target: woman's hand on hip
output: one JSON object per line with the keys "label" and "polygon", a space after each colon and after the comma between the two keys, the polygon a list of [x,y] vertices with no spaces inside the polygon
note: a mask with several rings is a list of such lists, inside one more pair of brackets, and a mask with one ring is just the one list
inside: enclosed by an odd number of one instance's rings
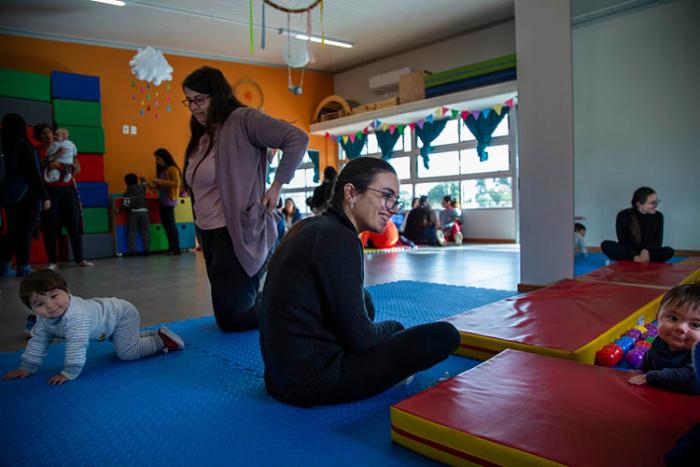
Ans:
{"label": "woman's hand on hip", "polygon": [[278,181],[274,181],[270,187],[265,193],[262,200],[262,205],[268,210],[272,210],[276,208],[278,203],[280,190],[281,190],[281,185]]}

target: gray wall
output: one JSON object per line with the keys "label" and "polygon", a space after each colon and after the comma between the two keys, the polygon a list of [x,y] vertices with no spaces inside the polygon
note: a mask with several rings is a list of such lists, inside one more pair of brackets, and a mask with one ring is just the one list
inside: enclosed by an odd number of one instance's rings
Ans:
{"label": "gray wall", "polygon": [[334,80],[335,94],[360,103],[367,103],[398,95],[398,89],[389,92],[375,93],[369,89],[369,77],[405,67],[428,70],[432,72],[438,72],[515,53],[515,28],[514,21],[508,21],[494,26],[478,30],[450,39],[432,44],[336,74]]}
{"label": "gray wall", "polygon": [[560,0],[515,0],[517,53],[518,59],[518,110],[520,178],[520,203],[521,283],[544,285],[572,275],[573,267],[573,151],[571,37],[569,2]]}
{"label": "gray wall", "polygon": [[696,0],[675,0],[658,2],[630,11],[576,26],[573,30],[575,160],[575,214],[586,218],[583,222],[587,227],[587,244],[598,245],[603,239],[615,239],[614,221],[617,211],[628,206],[632,193],[638,186],[653,186],[663,201],[660,208],[665,217],[665,243],[678,249],[700,250],[700,209],[698,205],[700,174],[700,124],[698,84],[700,80],[700,3]]}

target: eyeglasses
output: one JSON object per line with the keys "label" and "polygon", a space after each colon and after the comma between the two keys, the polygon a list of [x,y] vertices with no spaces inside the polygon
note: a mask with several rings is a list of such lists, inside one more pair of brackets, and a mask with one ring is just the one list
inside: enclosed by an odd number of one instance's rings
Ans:
{"label": "eyeglasses", "polygon": [[384,191],[371,188],[368,187],[367,190],[376,192],[381,194],[384,200],[384,204],[387,209],[391,211],[400,211],[404,207],[404,203],[400,202],[397,197],[393,194],[389,192]]}
{"label": "eyeglasses", "polygon": [[650,201],[644,204],[648,204],[652,206],[657,206],[661,204],[661,199],[658,198],[654,201]]}
{"label": "eyeglasses", "polygon": [[182,104],[186,107],[191,108],[193,104],[198,108],[202,106],[210,97],[209,95],[198,95],[191,99],[189,98],[185,98],[182,102]]}

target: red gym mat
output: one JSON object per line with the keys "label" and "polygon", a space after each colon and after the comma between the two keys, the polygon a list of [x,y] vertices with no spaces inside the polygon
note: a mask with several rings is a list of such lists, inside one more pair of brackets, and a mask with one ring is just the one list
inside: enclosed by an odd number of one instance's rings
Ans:
{"label": "red gym mat", "polygon": [[700,266],[692,261],[685,261],[677,263],[640,263],[628,261],[620,261],[578,277],[579,280],[609,282],[670,288],[683,283],[688,283],[700,278]]}
{"label": "red gym mat", "polygon": [[597,282],[586,282],[567,279],[545,288],[489,304],[446,319],[458,329],[461,335],[461,343],[457,353],[482,360],[509,348],[586,362],[593,363],[598,349],[616,338],[626,330],[654,318],[662,292],[658,289]]}
{"label": "red gym mat", "polygon": [[697,396],[674,393],[646,386],[633,386],[627,383],[630,373],[542,356],[508,350],[462,374],[391,407],[392,440],[432,458],[451,464],[470,462],[487,465],[651,466],[663,466],[663,457],[689,428],[700,420],[700,400]]}

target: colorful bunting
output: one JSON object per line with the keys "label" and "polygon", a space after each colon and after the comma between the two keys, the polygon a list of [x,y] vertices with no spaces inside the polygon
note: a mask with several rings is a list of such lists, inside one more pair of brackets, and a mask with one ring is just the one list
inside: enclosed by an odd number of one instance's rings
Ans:
{"label": "colorful bunting", "polygon": [[483,109],[482,113],[484,117],[484,118],[488,118],[488,116],[492,109],[490,108],[485,108],[487,109]]}
{"label": "colorful bunting", "polygon": [[396,125],[390,125],[389,128],[390,134],[392,134],[393,135],[396,129]]}
{"label": "colorful bunting", "polygon": [[459,115],[460,112],[458,110],[452,109],[451,112],[451,117],[452,119],[456,119]]}
{"label": "colorful bunting", "polygon": [[493,107],[493,108],[495,112],[499,115],[501,115],[502,109],[503,109],[503,105],[502,104],[498,104]]}
{"label": "colorful bunting", "polygon": [[434,119],[433,120],[433,115],[428,115],[425,120],[430,123],[432,123]]}
{"label": "colorful bunting", "polygon": [[510,99],[505,102],[505,105],[509,107],[509,108],[513,108],[514,104],[514,100],[512,99]]}
{"label": "colorful bunting", "polygon": [[474,110],[476,111],[472,111],[471,114],[474,118],[476,120],[478,119],[481,112],[478,110]]}
{"label": "colorful bunting", "polygon": [[329,139],[331,135],[329,134],[331,133],[326,132],[325,134],[325,138],[328,139]]}
{"label": "colorful bunting", "polygon": [[[356,136],[353,134],[349,136],[350,141],[353,143],[355,142]],[[346,139],[345,141],[347,141]]]}
{"label": "colorful bunting", "polygon": [[416,122],[416,125],[422,130],[424,126],[424,120],[420,120]]}
{"label": "colorful bunting", "polygon": [[470,113],[469,111],[462,111],[460,115],[463,120],[466,120]]}
{"label": "colorful bunting", "polygon": [[342,139],[343,143],[347,144],[348,138],[348,136],[343,136]]}

